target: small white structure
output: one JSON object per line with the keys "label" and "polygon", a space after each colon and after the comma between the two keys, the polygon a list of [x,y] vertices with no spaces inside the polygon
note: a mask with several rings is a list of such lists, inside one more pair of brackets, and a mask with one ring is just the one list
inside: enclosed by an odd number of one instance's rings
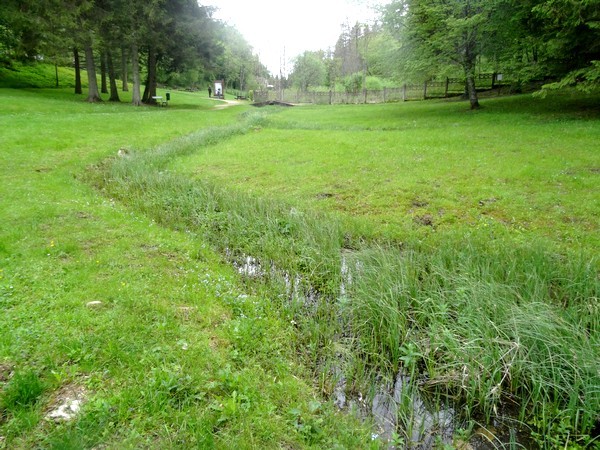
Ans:
{"label": "small white structure", "polygon": [[224,81],[222,80],[216,80],[214,83],[214,97],[219,98],[224,98]]}

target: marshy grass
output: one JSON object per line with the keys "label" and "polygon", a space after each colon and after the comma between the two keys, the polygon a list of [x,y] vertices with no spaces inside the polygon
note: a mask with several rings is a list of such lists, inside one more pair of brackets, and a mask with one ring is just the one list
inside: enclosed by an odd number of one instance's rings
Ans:
{"label": "marshy grass", "polygon": [[340,269],[340,250],[345,238],[341,223],[320,213],[299,210],[291,205],[251,195],[240,190],[231,189],[208,182],[193,181],[165,168],[170,159],[190,153],[254,129],[264,118],[261,113],[247,116],[246,121],[227,127],[211,128],[149,151],[129,154],[111,161],[106,172],[101,172],[95,181],[105,188],[108,194],[117,196],[124,202],[141,210],[160,223],[196,233],[213,243],[222,253],[228,252],[233,259],[245,258],[248,254],[259,256],[263,265],[269,268],[273,262],[282,270],[305,275],[309,284],[323,292],[333,293],[339,289]]}
{"label": "marshy grass", "polygon": [[[364,362],[391,374],[416,368],[422,390],[435,392],[440,389],[472,411],[479,411],[489,421],[505,403],[518,405],[521,410],[520,420],[525,421],[557,409],[562,416],[573,417],[573,430],[589,430],[594,427],[600,405],[599,401],[597,297],[598,285],[594,283],[594,272],[588,262],[574,261],[569,264],[559,264],[539,248],[491,247],[484,238],[475,245],[472,237],[470,245],[460,241],[429,251],[377,249],[355,256],[360,263],[351,288],[352,302],[346,303]],[[593,280],[579,292],[571,281],[577,279]],[[543,434],[550,433],[553,421],[542,424]],[[581,310],[591,311],[591,316],[581,316]]]}
{"label": "marshy grass", "polygon": [[0,397],[0,407],[5,413],[34,405],[39,399],[44,392],[45,386],[38,373],[33,370],[29,369],[28,370],[16,372],[4,388]]}

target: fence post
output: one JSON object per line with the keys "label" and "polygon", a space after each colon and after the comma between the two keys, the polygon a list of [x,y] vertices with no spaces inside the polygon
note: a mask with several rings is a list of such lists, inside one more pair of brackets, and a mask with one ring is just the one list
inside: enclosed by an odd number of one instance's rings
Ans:
{"label": "fence post", "polygon": [[402,100],[405,101],[406,101],[406,94],[407,88],[406,83],[404,83],[402,89]]}
{"label": "fence post", "polygon": [[445,86],[445,88],[444,97],[448,97],[449,81],[449,77],[446,77]]}
{"label": "fence post", "polygon": [[426,100],[427,98],[427,81],[424,82],[423,95],[423,99]]}
{"label": "fence post", "polygon": [[386,103],[387,101],[387,89],[385,86],[383,89],[383,102]]}

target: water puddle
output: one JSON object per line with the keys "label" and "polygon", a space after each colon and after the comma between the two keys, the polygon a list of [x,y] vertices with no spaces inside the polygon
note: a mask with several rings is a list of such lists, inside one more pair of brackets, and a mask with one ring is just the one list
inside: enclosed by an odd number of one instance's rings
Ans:
{"label": "water puddle", "polygon": [[262,268],[258,260],[251,256],[244,256],[244,258],[240,261],[233,260],[232,264],[240,274],[247,277],[254,278],[260,277],[265,275],[265,272]]}
{"label": "water puddle", "polygon": [[284,282],[286,289],[286,296],[290,301],[302,304],[306,306],[316,306],[321,298],[318,292],[313,288],[298,274],[293,275],[272,265],[267,269],[262,265],[258,259],[252,256],[245,255],[236,258],[233,254],[230,249],[226,249],[225,255],[240,275],[251,279],[262,278],[268,276],[272,278],[278,278]]}
{"label": "water puddle", "polygon": [[[409,377],[399,374],[392,386],[382,386],[373,398],[372,405],[372,414],[377,427],[380,431],[379,437],[386,442],[393,442],[400,429],[404,430],[409,445],[413,448],[427,449],[444,444],[452,444],[457,420],[456,414],[452,408],[435,411],[429,410],[420,395],[418,390],[412,385]],[[408,417],[399,417],[398,412],[402,410],[411,411]]]}

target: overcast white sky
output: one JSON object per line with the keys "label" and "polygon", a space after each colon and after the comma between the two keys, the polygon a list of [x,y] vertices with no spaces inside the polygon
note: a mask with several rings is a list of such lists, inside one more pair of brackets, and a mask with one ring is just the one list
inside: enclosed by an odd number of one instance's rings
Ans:
{"label": "overcast white sky", "polygon": [[353,25],[356,21],[371,22],[376,16],[372,5],[385,4],[388,0],[224,0],[206,0],[201,4],[208,4],[220,8],[215,14],[215,18],[225,21],[236,27],[259,55],[261,60],[274,75],[278,75],[285,55],[286,71],[290,72],[292,68],[291,60],[306,50],[324,50],[334,46],[341,31],[341,25],[347,21]]}

